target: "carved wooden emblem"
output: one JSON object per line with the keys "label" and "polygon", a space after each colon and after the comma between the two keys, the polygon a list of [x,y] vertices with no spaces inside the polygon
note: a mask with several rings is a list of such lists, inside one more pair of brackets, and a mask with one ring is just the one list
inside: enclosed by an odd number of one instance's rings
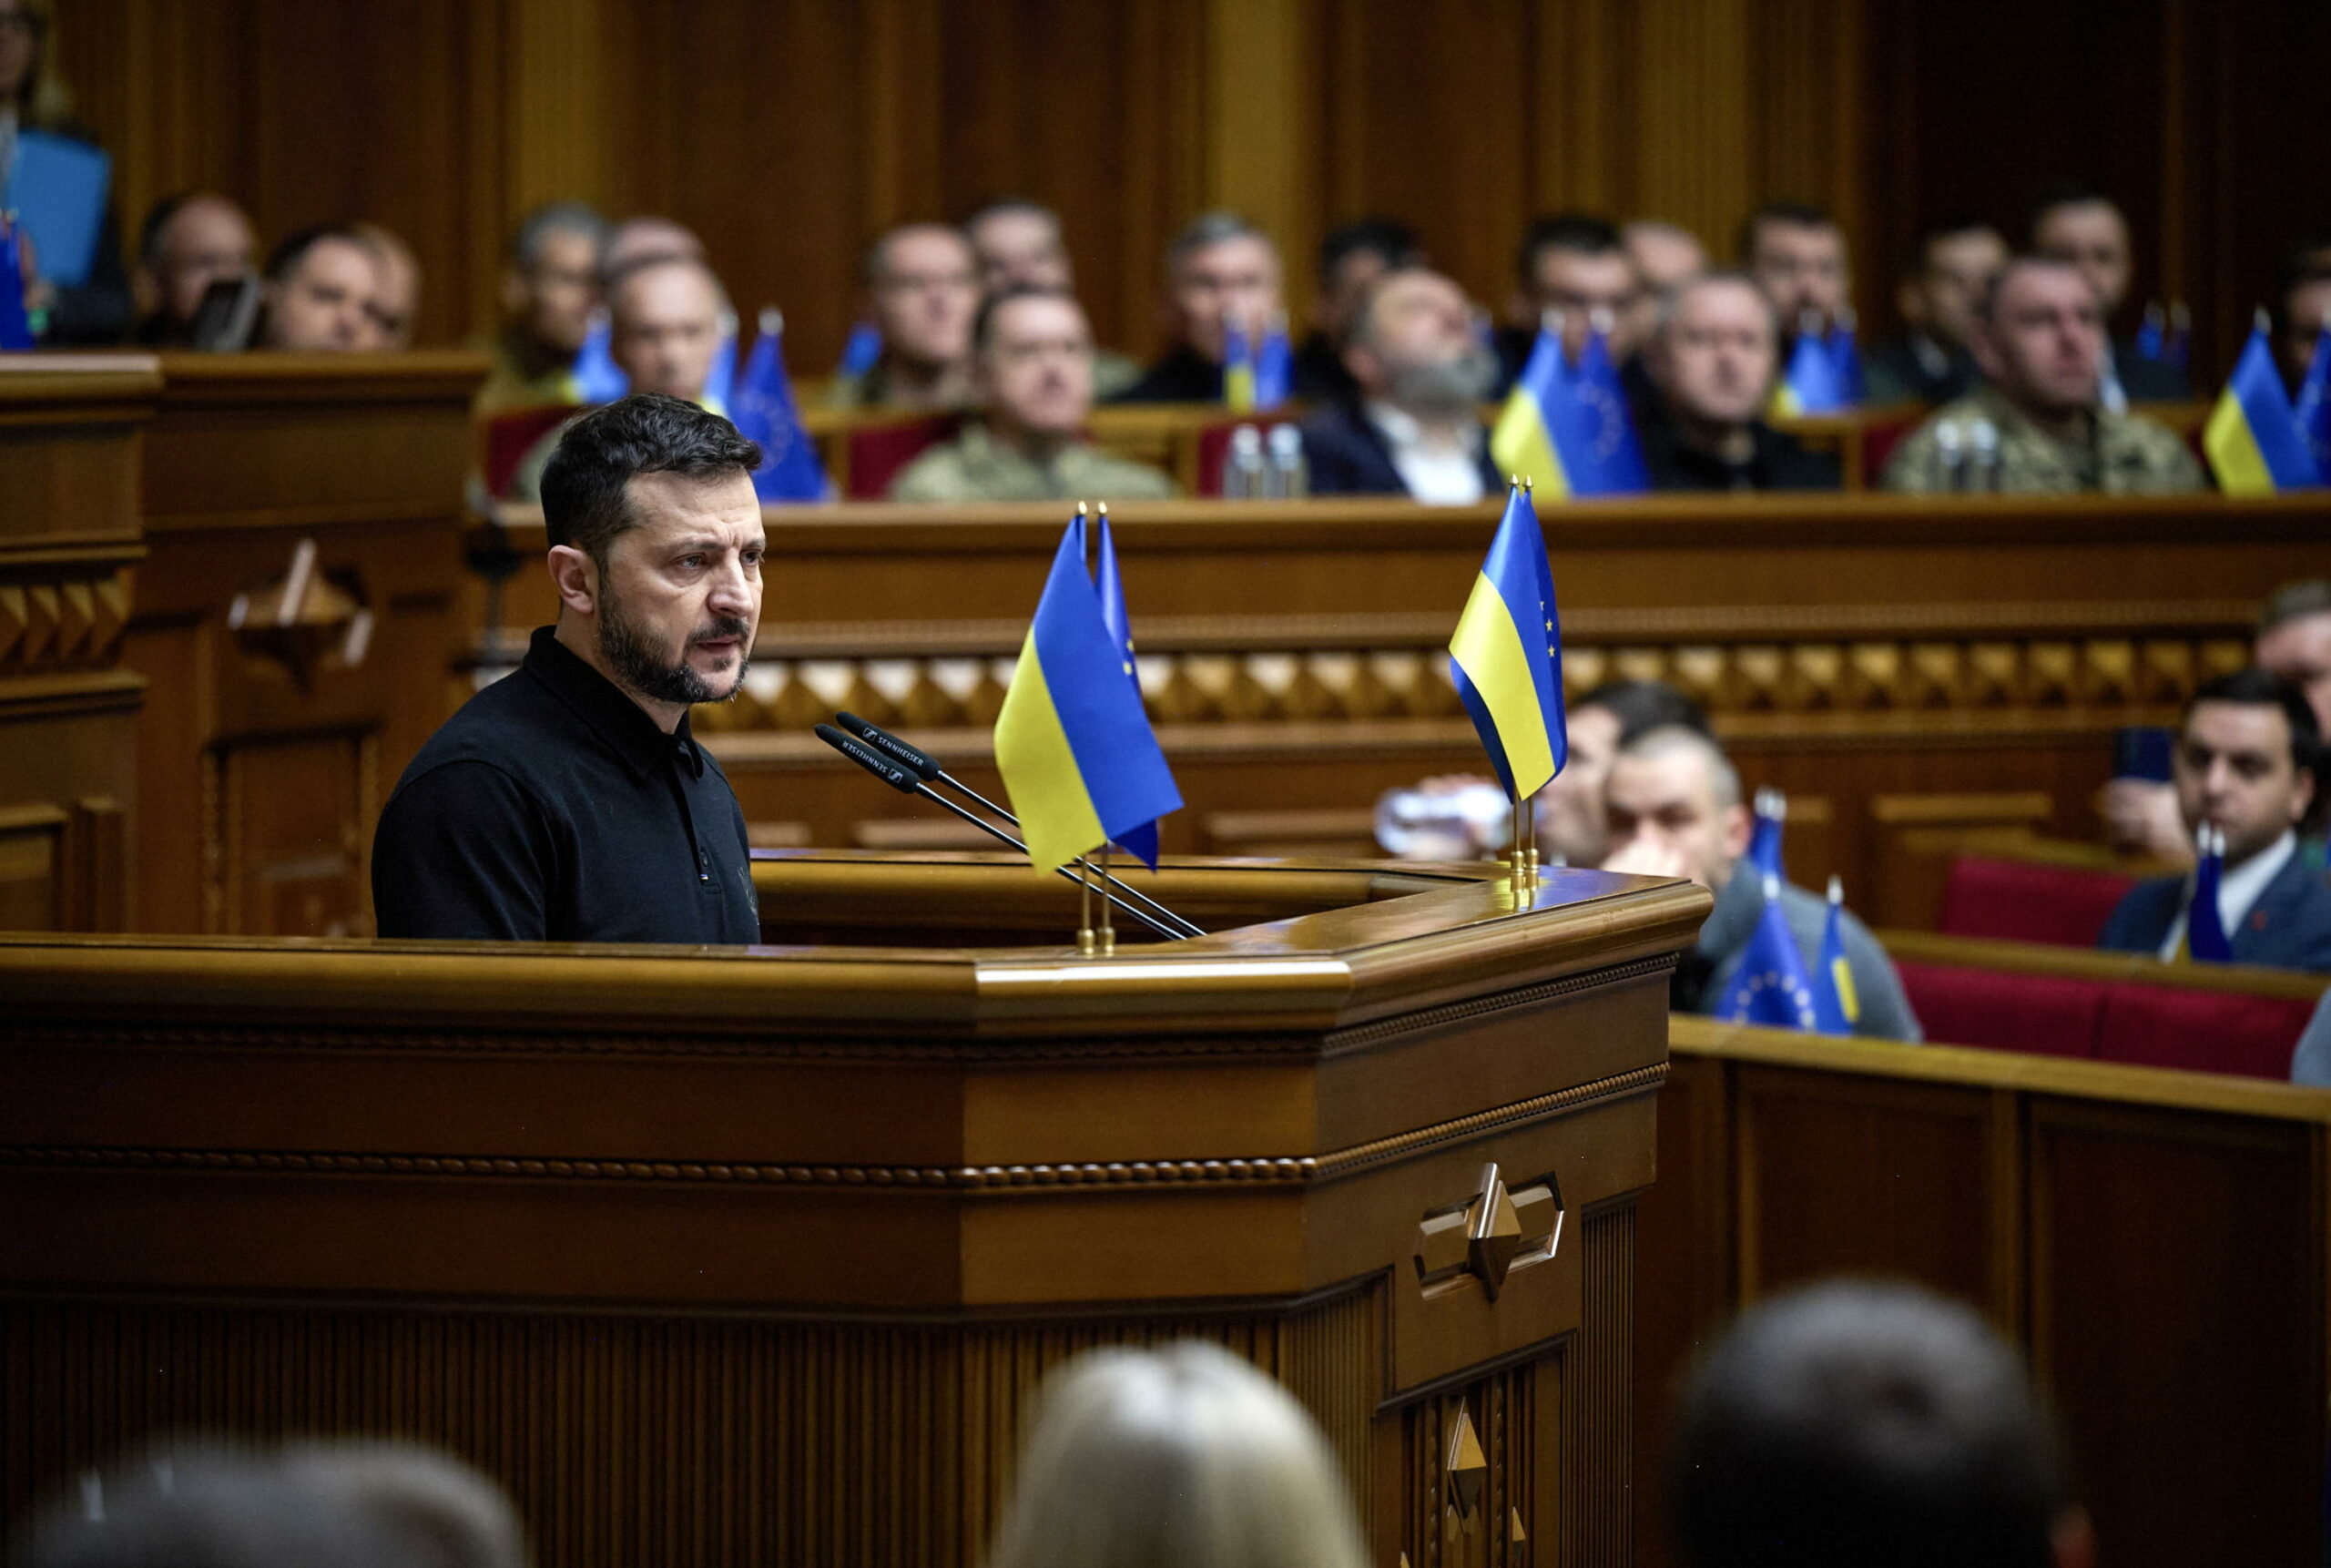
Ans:
{"label": "carved wooden emblem", "polygon": [[1550,1172],[1519,1188],[1508,1189],[1494,1161],[1484,1166],[1478,1190],[1469,1197],[1430,1211],[1420,1223],[1414,1258],[1422,1292],[1429,1299],[1476,1282],[1494,1302],[1511,1272],[1550,1260],[1558,1249],[1564,1208],[1556,1177]]}

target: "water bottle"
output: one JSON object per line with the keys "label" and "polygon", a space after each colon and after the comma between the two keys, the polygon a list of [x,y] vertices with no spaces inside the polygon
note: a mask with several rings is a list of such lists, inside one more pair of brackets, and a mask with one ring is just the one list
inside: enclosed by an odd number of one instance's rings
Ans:
{"label": "water bottle", "polygon": [[1281,423],[1271,428],[1267,437],[1269,466],[1268,487],[1270,494],[1282,499],[1300,498],[1308,493],[1308,471],[1299,431],[1294,424]]}
{"label": "water bottle", "polygon": [[1965,444],[1959,423],[1953,421],[1939,423],[1935,432],[1936,453],[1943,475],[1943,488],[1953,493],[1963,493],[1969,488]]}
{"label": "water bottle", "polygon": [[1379,798],[1375,819],[1375,839],[1387,853],[1400,859],[1471,860],[1490,858],[1512,839],[1512,808],[1503,791],[1494,783],[1474,782],[1438,790],[1414,787],[1392,789]]}
{"label": "water bottle", "polygon": [[1253,424],[1241,424],[1233,431],[1224,466],[1220,487],[1223,499],[1255,500],[1263,494],[1266,470],[1262,435]]}
{"label": "water bottle", "polygon": [[2000,456],[1999,433],[1996,426],[1987,419],[1974,420],[1970,434],[1970,468],[1972,472],[1972,489],[1987,494],[1997,494],[2000,488]]}

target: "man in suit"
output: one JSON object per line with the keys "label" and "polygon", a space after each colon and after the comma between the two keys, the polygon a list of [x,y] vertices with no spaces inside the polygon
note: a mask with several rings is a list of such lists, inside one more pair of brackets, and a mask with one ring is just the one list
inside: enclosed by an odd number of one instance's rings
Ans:
{"label": "man in suit", "polygon": [[1345,359],[1359,395],[1315,412],[1301,427],[1311,492],[1318,494],[1406,494],[1427,503],[1462,504],[1501,493],[1505,483],[1491,462],[1478,408],[1495,377],[1495,359],[1474,336],[1470,303],[1453,280],[1427,270],[1410,267],[1388,273],[1369,290],[1354,321]]}
{"label": "man in suit", "polygon": [[1342,359],[1358,311],[1377,280],[1391,270],[1425,266],[1427,259],[1414,232],[1398,219],[1364,218],[1337,228],[1322,239],[1318,252],[1312,332],[1295,353],[1292,371],[1294,393],[1301,402],[1320,402],[1356,395],[1358,388]]}
{"label": "man in suit", "polygon": [[[1702,731],[1674,724],[1639,735],[1621,748],[1603,786],[1609,846],[1602,869],[1634,874],[1686,878],[1710,889],[1716,901],[1692,951],[1681,959],[1671,984],[1671,1005],[1677,1011],[1714,1013],[1720,1005],[1761,918],[1764,891],[1755,870],[1738,873],[1754,830],[1736,771],[1716,741]],[[1864,924],[1847,913],[1841,922],[1846,956],[1860,1010],[1853,1029],[1859,1035],[1909,1042],[1922,1040],[1921,1030],[1889,958]],[[1810,969],[1817,961],[1827,913],[1825,899],[1786,882],[1779,892],[1782,913]]]}
{"label": "man in suit", "polygon": [[2008,258],[2007,245],[1996,229],[1978,219],[1954,217],[1930,223],[1921,232],[1916,248],[1917,268],[1901,283],[1897,300],[1905,325],[1902,334],[1873,347],[1865,361],[1869,403],[1878,405],[1913,401],[1939,405],[1970,393],[1980,373],[1969,347],[1975,323],[1992,280]]}
{"label": "man in suit", "polygon": [[[2032,250],[2072,264],[2085,275],[2099,296],[2108,327],[2127,302],[2133,276],[2131,239],[2125,216],[2109,197],[2081,186],[2064,185],[2045,193],[2031,212],[2030,242]],[[2105,407],[2117,411],[2131,402],[2186,400],[2193,394],[2185,372],[2173,362],[2140,352],[2133,339],[2110,339],[2098,395]]]}
{"label": "man in suit", "polygon": [[[2180,810],[2188,833],[2205,823],[2224,834],[2225,850],[2218,899],[2220,919],[2236,962],[2331,972],[2331,878],[2299,850],[2297,829],[2314,799],[2319,731],[2313,710],[2295,685],[2265,670],[2251,668],[2211,681],[2197,690],[2188,708],[2173,763]],[[2184,946],[2194,878],[2175,875],[2141,881],[2115,909],[2098,942],[2102,949],[2175,957]]]}
{"label": "man in suit", "polygon": [[1247,219],[1230,212],[1213,212],[1195,219],[1173,242],[1167,252],[1166,309],[1173,346],[1136,382],[1112,401],[1133,403],[1221,402],[1227,335],[1235,325],[1252,334],[1261,331],[1281,307],[1282,271],[1277,250],[1267,236]]}
{"label": "man in suit", "polygon": [[1644,319],[1641,306],[1645,289],[1615,224],[1593,214],[1565,213],[1536,219],[1526,232],[1516,257],[1517,287],[1508,307],[1508,325],[1497,333],[1494,344],[1501,362],[1500,386],[1510,386],[1525,367],[1544,319],[1552,312],[1562,319],[1564,353],[1574,364],[1598,317],[1610,321],[1608,352],[1624,375],[1630,375]]}

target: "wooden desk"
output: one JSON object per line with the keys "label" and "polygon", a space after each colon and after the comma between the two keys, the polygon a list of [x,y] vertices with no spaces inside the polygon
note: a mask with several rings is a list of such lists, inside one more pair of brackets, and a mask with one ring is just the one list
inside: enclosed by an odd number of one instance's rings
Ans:
{"label": "wooden desk", "polygon": [[130,573],[142,555],[137,482],[139,445],[161,385],[155,361],[149,356],[0,356],[0,929],[122,930],[132,904],[134,822],[137,800],[137,729],[146,681],[120,665],[121,636],[130,604]]}
{"label": "wooden desk", "polygon": [[[2069,839],[2097,833],[2091,800],[2106,777],[2115,726],[2170,722],[2195,683],[2245,662],[2256,604],[2276,584],[2320,570],[2331,498],[1949,502],[1871,496],[1642,499],[1546,508],[1572,694],[1618,675],[1667,678],[1708,706],[1751,785],[1776,783],[1798,799],[1789,869],[1810,886],[1837,871],[1855,902],[1871,908],[1888,845],[1907,824],[2013,822]],[[1219,853],[1351,831],[1384,788],[1482,764],[1440,657],[1494,525],[1494,508],[1430,509],[1398,501],[1169,504],[1118,508],[1113,515],[1151,707],[1188,806],[1165,825],[1168,848]],[[807,732],[839,707],[905,728],[987,790],[988,730],[1064,520],[1060,507],[772,507],[765,620],[746,695],[730,707],[698,711],[754,820],[840,846],[898,817],[923,817],[937,843],[949,825],[870,786]],[[510,587],[512,629],[550,615],[538,519],[515,509],[503,514],[528,569]]]}
{"label": "wooden desk", "polygon": [[152,683],[141,746],[141,928],[147,931],[323,934],[370,929],[366,871],[372,825],[387,788],[450,708],[445,672],[461,639],[454,619],[465,473],[472,459],[467,402],[487,365],[476,353],[434,352],[392,356],[165,355],[159,414],[144,441],[142,475],[148,562],[138,575],[136,613],[123,641],[123,662]]}
{"label": "wooden desk", "polygon": [[[714,951],[136,938],[0,938],[0,1456],[9,1506],[158,1430],[392,1431],[449,1446],[512,1487],[549,1568],[619,1563],[972,1563],[992,1529],[1028,1394],[1044,1369],[1082,1346],[1195,1336],[1223,1341],[1279,1376],[1318,1416],[1352,1478],[1378,1563],[1521,1561],[1630,1565],[1627,1405],[1634,1195],[1651,1177],[1654,1095],[1664,1073],[1666,972],[1709,905],[1689,884],[1561,872],[1524,906],[1468,871],[1238,863],[1168,867],[1157,896],[1228,931],[1092,962],[1027,935],[1073,923],[1074,891],[992,860],[790,854],[758,863],[767,937],[828,943]],[[1427,1218],[1462,1211],[1492,1161],[1522,1196],[1524,1233],[1552,1253],[1491,1289],[1461,1272],[1426,1290],[1416,1258]],[[1461,1420],[1490,1456],[1480,1511],[1453,1524],[1447,1454]]]}
{"label": "wooden desk", "polygon": [[[2331,1314],[2331,1206],[2323,1175],[2331,1154],[2331,1090],[2057,1058],[1814,1038],[1675,1016],[1671,1077],[1659,1100],[1660,1181],[1639,1207],[1637,1474],[1660,1473],[1676,1371],[1736,1308],[1793,1283],[1841,1271],[1908,1276],[1976,1304],[2025,1349],[2062,1419],[2078,1495],[2096,1521],[2100,1561],[2133,1568],[2182,1568],[2195,1562],[2306,1563],[2318,1560]],[[1667,1562],[1658,1486],[1638,1490],[1637,1534],[1645,1564]]]}

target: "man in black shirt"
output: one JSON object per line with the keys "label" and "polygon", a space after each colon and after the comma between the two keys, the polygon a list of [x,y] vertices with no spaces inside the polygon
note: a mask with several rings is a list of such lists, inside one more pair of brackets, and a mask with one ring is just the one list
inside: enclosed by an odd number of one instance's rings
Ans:
{"label": "man in black shirt", "polygon": [[1842,481],[1836,459],[1808,450],[1763,419],[1778,368],[1778,327],[1774,308],[1763,291],[1743,272],[1714,272],[1687,283],[1664,300],[1646,357],[1656,392],[1639,433],[1653,488],[1666,491],[1836,490]]}
{"label": "man in black shirt", "polygon": [[1259,333],[1280,310],[1281,264],[1272,241],[1249,221],[1230,212],[1211,212],[1193,221],[1171,244],[1166,258],[1166,308],[1176,341],[1133,385],[1111,400],[1129,403],[1219,402],[1223,397],[1227,332],[1242,326],[1249,335]]}
{"label": "man in black shirt", "polygon": [[372,856],[376,924],[382,937],[750,944],[759,935],[743,816],[720,767],[690,735],[688,707],[729,698],[739,688],[760,613],[765,533],[750,476],[762,454],[725,419],[671,397],[643,393],[607,406],[570,425],[543,476],[549,570],[561,602],[557,625],[538,629],[520,670],[475,696],[426,743],[405,771],[382,815]]}

